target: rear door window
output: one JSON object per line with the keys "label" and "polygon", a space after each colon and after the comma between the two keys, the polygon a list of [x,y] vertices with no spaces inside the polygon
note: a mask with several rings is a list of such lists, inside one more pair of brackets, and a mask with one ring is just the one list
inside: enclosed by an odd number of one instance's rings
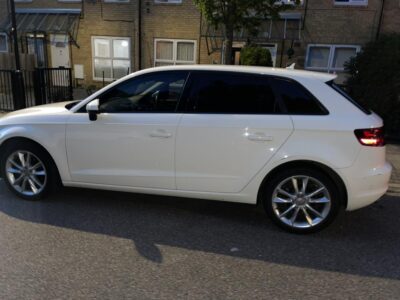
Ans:
{"label": "rear door window", "polygon": [[276,93],[280,98],[284,107],[285,107],[286,113],[293,115],[325,115],[329,113],[318,100],[304,87],[299,83],[295,81],[289,79],[279,78],[272,78],[271,81],[273,87]]}
{"label": "rear door window", "polygon": [[268,77],[260,75],[247,74],[230,72],[193,72],[191,75],[190,85],[187,98],[186,112],[222,114],[272,114],[279,113],[280,109],[276,98],[269,84]]}

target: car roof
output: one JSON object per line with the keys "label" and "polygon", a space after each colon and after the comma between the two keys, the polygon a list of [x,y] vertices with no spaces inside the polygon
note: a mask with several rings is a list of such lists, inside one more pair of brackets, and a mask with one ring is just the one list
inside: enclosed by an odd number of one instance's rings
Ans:
{"label": "car roof", "polygon": [[147,69],[131,74],[132,76],[136,76],[142,73],[149,73],[159,71],[174,71],[178,70],[195,71],[222,71],[237,72],[259,74],[285,77],[293,79],[312,79],[327,82],[335,79],[338,75],[326,73],[310,71],[281,68],[262,67],[246,66],[215,65],[183,65],[179,66],[168,66],[151,68]]}

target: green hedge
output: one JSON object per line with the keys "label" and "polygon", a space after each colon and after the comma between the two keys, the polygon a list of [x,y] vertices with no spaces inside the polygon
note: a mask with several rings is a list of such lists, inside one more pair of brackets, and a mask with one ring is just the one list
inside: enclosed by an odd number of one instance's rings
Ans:
{"label": "green hedge", "polygon": [[346,83],[348,90],[352,97],[364,104],[381,116],[384,120],[386,129],[389,134],[400,137],[400,34],[393,34],[382,36],[379,40],[368,43],[358,55],[350,60],[346,65],[346,70],[350,73],[350,77]]}
{"label": "green hedge", "polygon": [[256,66],[267,66],[272,67],[273,65],[271,54],[269,50],[261,47],[259,46],[255,46],[251,45],[249,46],[243,47],[241,51],[240,61],[241,65]]}

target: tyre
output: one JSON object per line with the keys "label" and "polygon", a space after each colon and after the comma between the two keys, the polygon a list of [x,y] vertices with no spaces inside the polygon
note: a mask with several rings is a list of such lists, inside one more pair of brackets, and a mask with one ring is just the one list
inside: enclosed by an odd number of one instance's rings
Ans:
{"label": "tyre", "polygon": [[299,169],[286,170],[279,173],[271,180],[265,184],[260,195],[265,210],[269,217],[280,227],[289,232],[296,233],[310,233],[319,231],[327,226],[334,220],[338,213],[340,208],[340,194],[337,185],[326,175],[322,172],[316,170],[299,168]]}
{"label": "tyre", "polygon": [[57,169],[52,159],[48,153],[38,145],[32,142],[19,140],[14,142],[10,142],[5,146],[4,151],[1,155],[1,159],[0,163],[2,176],[9,190],[21,198],[29,200],[38,200],[44,198],[50,191],[59,186],[60,181]]}

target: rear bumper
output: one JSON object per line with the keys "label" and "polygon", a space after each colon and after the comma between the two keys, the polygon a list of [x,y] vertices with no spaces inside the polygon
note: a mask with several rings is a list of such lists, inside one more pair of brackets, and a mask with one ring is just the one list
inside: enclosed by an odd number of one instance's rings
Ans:
{"label": "rear bumper", "polygon": [[348,204],[346,210],[351,211],[370,205],[376,201],[385,194],[388,189],[392,168],[389,162],[385,162],[383,166],[362,171],[359,169],[352,168],[340,169],[339,172],[345,180],[348,196]]}

